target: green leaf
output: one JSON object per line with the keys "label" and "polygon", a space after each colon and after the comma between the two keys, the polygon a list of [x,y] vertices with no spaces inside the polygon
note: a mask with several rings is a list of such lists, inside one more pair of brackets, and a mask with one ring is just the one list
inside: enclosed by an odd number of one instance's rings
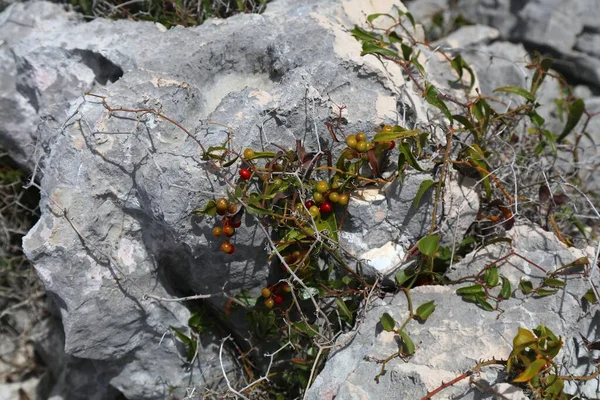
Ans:
{"label": "green leaf", "polygon": [[402,330],[398,332],[402,340],[402,345],[403,349],[401,349],[405,354],[409,355],[413,355],[415,352],[415,347],[414,343],[408,334],[407,334]]}
{"label": "green leaf", "polygon": [[403,56],[404,59],[408,61],[410,58],[413,50],[412,47],[409,46],[403,43],[401,43],[401,48]]}
{"label": "green leaf", "polygon": [[237,156],[223,164],[224,169],[225,168],[230,166],[234,164],[238,159],[238,157]]}
{"label": "green leaf", "polygon": [[186,335],[180,330],[172,326],[170,326],[171,329],[177,338],[183,343],[189,346],[191,344],[192,340],[191,338]]}
{"label": "green leaf", "polygon": [[396,322],[392,316],[386,312],[381,316],[380,321],[384,330],[388,332],[392,332],[394,330]]}
{"label": "green leaf", "polygon": [[315,325],[308,324],[308,323],[304,321],[300,321],[291,325],[292,328],[297,330],[311,337],[313,337],[317,335],[319,331],[319,328]]}
{"label": "green leaf", "polygon": [[425,73],[424,67],[419,63],[418,58],[420,54],[420,51],[419,53],[413,56],[410,61],[417,69],[420,73],[422,75],[426,74]]}
{"label": "green leaf", "polygon": [[414,270],[407,268],[398,271],[395,275],[395,279],[398,286],[402,286],[406,281],[413,277],[414,277],[415,273]]}
{"label": "green leaf", "polygon": [[494,266],[485,270],[484,276],[484,280],[487,286],[491,288],[497,286],[499,283],[499,279],[498,268]]}
{"label": "green leaf", "polygon": [[415,25],[416,27],[416,22],[413,16],[410,12],[405,12],[407,13],[403,13],[409,20],[414,29]]}
{"label": "green leaf", "polygon": [[501,291],[499,297],[503,299],[507,299],[511,297],[512,291],[511,285],[509,280],[505,277],[503,275],[502,280],[502,286]]}
{"label": "green leaf", "polygon": [[545,123],[545,119],[538,114],[534,109],[533,111],[529,112],[528,116],[529,116],[532,123],[538,127],[540,127]]}
{"label": "green leaf", "polygon": [[549,131],[545,129],[541,129],[540,131],[545,138],[547,143],[550,145],[551,149],[553,155],[556,155],[557,151],[556,139],[555,138],[553,134]]}
{"label": "green leaf", "polygon": [[558,289],[551,289],[539,288],[535,290],[535,295],[539,297],[544,297],[552,295],[558,292]]}
{"label": "green leaf", "polygon": [[484,294],[483,288],[481,284],[474,284],[476,285],[465,286],[467,287],[462,287],[456,290],[457,295],[473,295]]}
{"label": "green leaf", "polygon": [[412,167],[418,171],[422,172],[426,172],[418,163],[412,152],[411,143],[405,142],[399,144],[398,148],[400,152],[400,156],[404,158],[402,159],[399,158],[399,162],[398,164],[399,168],[403,168],[404,162],[406,162]]}
{"label": "green leaf", "polygon": [[458,115],[453,115],[454,120],[455,120],[462,124],[466,129],[470,130],[474,130],[475,128],[471,122],[465,116],[456,114]]}
{"label": "green leaf", "polygon": [[371,42],[363,42],[362,50],[361,55],[362,56],[369,54],[377,54],[392,58],[399,58],[399,55],[395,52],[391,50],[382,47]]}
{"label": "green leaf", "polygon": [[494,307],[490,304],[482,297],[477,297],[476,302],[478,306],[479,306],[486,311],[493,311],[494,309]]}
{"label": "green leaf", "polygon": [[276,155],[276,153],[272,152],[254,152],[254,153],[251,157],[247,158],[245,158],[246,160],[263,159],[263,158],[268,159],[274,158]]}
{"label": "green leaf", "polygon": [[536,342],[537,339],[533,333],[529,330],[519,327],[517,334],[513,339],[513,352],[519,352],[523,349],[531,344]]}
{"label": "green leaf", "polygon": [[430,235],[420,239],[417,243],[418,248],[421,253],[427,256],[432,257],[437,253],[439,246],[440,235]]}
{"label": "green leaf", "polygon": [[533,286],[531,282],[527,280],[521,280],[519,284],[519,289],[526,295],[532,292],[533,290]]}
{"label": "green leaf", "polygon": [[441,110],[442,112],[451,123],[453,122],[453,117],[445,103],[438,97],[438,93],[435,87],[431,83],[426,83],[426,88],[425,99],[428,103],[437,108]]}
{"label": "green leaf", "polygon": [[593,304],[597,302],[598,302],[598,300],[595,295],[594,291],[591,289],[589,289],[583,297],[585,299],[590,303]]}
{"label": "green leaf", "polygon": [[207,215],[212,216],[216,215],[216,202],[212,200],[210,200],[206,205],[204,209],[197,209],[192,211],[193,215],[203,216]]}
{"label": "green leaf", "polygon": [[536,68],[532,81],[530,91],[533,94],[535,94],[542,83],[547,74],[547,72],[553,64],[553,60],[549,58],[543,58],[539,63],[539,69]]}
{"label": "green leaf", "polygon": [[503,86],[505,87],[500,87],[495,89],[493,92],[504,92],[509,93],[516,94],[532,102],[535,102],[535,96],[528,91],[520,87],[516,86]]}
{"label": "green leaf", "polygon": [[567,122],[563,131],[559,137],[555,140],[559,143],[573,130],[578,123],[582,116],[585,110],[585,104],[583,100],[579,98],[574,101],[568,105],[567,109],[568,115]]}
{"label": "green leaf", "polygon": [[354,26],[356,27],[349,32],[358,40],[363,41],[380,41],[380,37],[371,33],[368,32],[362,29],[357,26]]}
{"label": "green leaf", "polygon": [[413,209],[417,209],[420,203],[420,201],[422,197],[429,188],[436,183],[438,183],[432,180],[428,179],[423,181],[422,182],[415,197],[413,201],[412,206]]}
{"label": "green leaf", "polygon": [[411,137],[416,136],[420,134],[420,130],[407,130],[399,126],[395,126],[392,132],[388,133],[384,133],[382,132],[376,133],[372,140],[377,143],[396,141],[394,140],[402,140]]}
{"label": "green leaf", "polygon": [[338,308],[338,310],[342,318],[343,319],[350,324],[352,324],[354,319],[352,314],[345,303],[342,299],[338,297],[335,301]]}
{"label": "green leaf", "polygon": [[370,22],[381,16],[386,16],[390,18],[395,21],[395,18],[392,16],[388,14],[384,13],[374,13],[376,14],[371,14],[367,16],[367,21]]}
{"label": "green leaf", "polygon": [[557,288],[563,287],[567,284],[563,281],[558,279],[552,278],[546,278],[545,280],[544,278],[543,284],[550,287]]}
{"label": "green leaf", "polygon": [[416,313],[419,319],[423,320],[427,320],[428,317],[432,314],[436,307],[433,300],[422,304],[417,308]]}
{"label": "green leaf", "polygon": [[542,370],[546,363],[546,359],[537,359],[527,366],[527,368],[512,381],[514,382],[528,382]]}
{"label": "green leaf", "polygon": [[459,55],[450,62],[450,63],[457,73],[458,78],[450,83],[454,83],[459,82],[462,78],[463,73],[463,69],[469,73],[470,77],[470,83],[468,88],[469,92],[475,84],[475,76],[472,69],[468,65],[460,55]]}

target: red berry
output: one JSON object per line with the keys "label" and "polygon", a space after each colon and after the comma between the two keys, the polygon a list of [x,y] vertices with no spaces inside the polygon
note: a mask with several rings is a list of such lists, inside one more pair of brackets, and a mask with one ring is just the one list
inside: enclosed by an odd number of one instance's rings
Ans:
{"label": "red berry", "polygon": [[239,170],[239,174],[241,178],[245,180],[249,180],[251,176],[251,172],[250,170],[246,168],[243,168]]}
{"label": "red berry", "polygon": [[387,149],[390,150],[391,150],[395,148],[395,141],[392,141],[390,144],[389,148]]}
{"label": "red berry", "polygon": [[266,298],[269,298],[271,295],[271,291],[270,289],[265,287],[261,291],[261,295]]}
{"label": "red berry", "polygon": [[272,308],[274,305],[274,300],[270,298],[268,298],[264,300],[264,303],[265,307],[270,308]]}
{"label": "red berry", "polygon": [[332,211],[332,204],[328,201],[326,201],[322,203],[320,207],[320,212],[323,213],[328,213]]}
{"label": "red berry", "polygon": [[314,207],[314,201],[312,200],[307,200],[306,202],[305,200],[305,205],[307,209],[310,209],[313,205]]}
{"label": "red berry", "polygon": [[227,241],[226,241],[222,243],[221,248],[222,251],[227,254],[232,254],[234,251],[235,250],[233,244]]}
{"label": "red berry", "polygon": [[276,295],[274,298],[274,303],[278,305],[282,304],[283,302],[283,297],[279,295]]}
{"label": "red berry", "polygon": [[231,225],[227,225],[223,227],[223,233],[228,237],[230,237],[234,235],[235,234],[235,230]]}

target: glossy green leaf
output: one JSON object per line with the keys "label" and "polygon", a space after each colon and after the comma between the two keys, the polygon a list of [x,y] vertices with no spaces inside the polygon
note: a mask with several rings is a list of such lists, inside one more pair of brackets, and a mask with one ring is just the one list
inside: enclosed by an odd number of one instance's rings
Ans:
{"label": "glossy green leaf", "polygon": [[526,295],[532,292],[533,290],[533,286],[531,282],[526,280],[521,280],[519,284],[519,289]]}
{"label": "glossy green leaf", "polygon": [[537,339],[535,335],[531,331],[519,326],[517,334],[513,339],[513,350],[519,352],[524,348],[535,342]]}
{"label": "glossy green leaf", "polygon": [[527,366],[527,368],[512,381],[515,382],[529,382],[533,377],[539,373],[546,364],[546,360],[542,359],[537,359]]}
{"label": "glossy green leaf", "polygon": [[538,127],[540,127],[545,123],[545,119],[542,117],[534,110],[534,111],[529,112],[529,114],[528,115],[532,123]]}
{"label": "glossy green leaf", "polygon": [[499,283],[499,277],[498,268],[494,266],[485,270],[484,276],[484,280],[487,286],[491,288],[497,286]]}
{"label": "glossy green leaf", "polygon": [[386,16],[392,19],[393,20],[395,20],[396,19],[392,16],[388,14],[384,13],[374,13],[376,14],[371,14],[367,16],[367,21],[370,22],[381,16]]}
{"label": "glossy green leaf", "polygon": [[472,69],[468,65],[460,55],[456,56],[450,63],[451,65],[457,73],[458,78],[450,83],[454,83],[458,82],[462,79],[463,71],[466,70],[469,74],[470,78],[470,82],[468,88],[469,92],[475,84],[475,76]]}
{"label": "glossy green leaf", "polygon": [[426,83],[426,88],[425,99],[428,103],[437,108],[442,112],[451,123],[453,122],[453,117],[445,103],[441,100],[438,93],[436,88],[430,83]]}
{"label": "glossy green leaf", "polygon": [[495,89],[493,92],[502,92],[515,94],[520,96],[532,102],[535,102],[535,96],[525,89],[517,86],[503,86],[505,87],[500,87]]}
{"label": "glossy green leaf", "polygon": [[411,137],[416,136],[420,134],[420,130],[407,130],[400,127],[396,126],[393,131],[389,133],[385,133],[381,132],[375,134],[373,138],[373,142],[379,143],[384,142],[389,142],[397,140],[402,140]]}
{"label": "glossy green leaf", "polygon": [[394,330],[395,326],[396,323],[394,319],[390,314],[386,312],[381,316],[380,321],[384,330],[388,332],[392,332]]}
{"label": "glossy green leaf", "polygon": [[543,281],[544,283],[543,284],[550,287],[557,288],[563,287],[567,284],[563,281],[558,279],[552,278],[547,278]]}
{"label": "glossy green leaf", "polygon": [[393,51],[380,46],[371,42],[363,42],[362,50],[361,55],[374,54],[382,55],[387,57],[394,58],[399,58],[398,54]]}
{"label": "glossy green leaf", "polygon": [[263,159],[270,159],[275,157],[276,155],[276,153],[272,152],[254,152],[254,153],[251,157],[247,158],[245,158],[246,160]]}
{"label": "glossy green leaf", "polygon": [[368,32],[362,29],[357,26],[354,26],[356,27],[349,32],[358,40],[363,41],[374,41],[378,42],[381,38],[378,36]]}
{"label": "glossy green leaf", "polygon": [[549,58],[543,58],[539,63],[539,70],[537,67],[532,80],[530,92],[533,94],[535,94],[542,83],[547,74],[547,72],[553,64],[553,60]]}
{"label": "glossy green leaf", "polygon": [[486,311],[493,311],[494,309],[494,307],[490,304],[482,297],[477,297],[476,302],[478,306],[479,306]]}
{"label": "glossy green leaf", "polygon": [[503,275],[502,280],[502,286],[501,291],[499,297],[503,299],[507,299],[511,297],[512,291],[511,284],[509,280],[505,277]]}
{"label": "glossy green leaf", "polygon": [[420,203],[420,201],[423,195],[436,183],[438,183],[432,180],[428,179],[423,181],[422,182],[418,190],[412,203],[412,207],[413,209],[417,209]]}
{"label": "glossy green leaf", "polygon": [[456,290],[457,295],[471,295],[484,294],[483,288],[481,284],[473,284],[475,285],[465,286],[467,287],[462,287]]}
{"label": "glossy green leaf", "polygon": [[408,61],[410,58],[412,54],[413,48],[403,43],[401,45],[402,55],[403,53],[403,58]]}
{"label": "glossy green leaf", "polygon": [[216,202],[212,200],[210,200],[206,205],[204,209],[197,209],[191,212],[195,215],[202,216],[203,216],[207,215],[212,216],[216,215]]}
{"label": "glossy green leaf", "polygon": [[398,286],[402,286],[406,281],[414,277],[415,275],[414,270],[406,268],[398,271],[395,275],[395,280]]}
{"label": "glossy green leaf", "polygon": [[422,320],[427,320],[428,317],[432,314],[436,307],[433,300],[422,304],[417,308],[416,313],[417,317]]}
{"label": "glossy green leaf", "polygon": [[475,128],[471,122],[465,116],[456,114],[458,115],[453,115],[453,119],[457,121],[463,125],[466,129],[470,130],[474,130]]}
{"label": "glossy green leaf", "polygon": [[415,352],[415,347],[414,343],[408,334],[407,334],[402,330],[398,332],[402,340],[402,351],[407,355],[413,355]]}
{"label": "glossy green leaf", "polygon": [[432,257],[437,253],[439,245],[440,235],[430,235],[420,239],[417,243],[418,248],[421,253],[427,256]]}
{"label": "glossy green leaf", "polygon": [[177,338],[183,343],[187,345],[190,345],[192,341],[192,339],[185,334],[180,330],[172,326],[170,326],[171,329]]}
{"label": "glossy green leaf", "polygon": [[597,302],[598,302],[598,300],[593,290],[591,289],[589,289],[582,298],[586,299],[589,303],[593,304]]}
{"label": "glossy green leaf", "polygon": [[352,324],[354,318],[351,312],[344,301],[340,298],[338,296],[335,301],[336,304],[340,315],[344,320],[350,324]]}
{"label": "glossy green leaf", "polygon": [[415,66],[420,73],[421,75],[425,75],[425,71],[423,66],[422,66],[418,60],[418,58],[420,54],[420,52],[410,58],[411,63]]}
{"label": "glossy green leaf", "polygon": [[553,289],[539,288],[535,290],[535,295],[539,297],[544,297],[552,295],[558,292],[558,289]]}
{"label": "glossy green leaf", "polygon": [[412,167],[418,171],[425,172],[425,170],[418,163],[412,152],[412,148],[409,142],[399,143],[398,148],[402,159],[399,158],[399,162],[398,164],[399,168],[403,167],[404,162],[406,162]]}
{"label": "glossy green leaf", "polygon": [[559,143],[573,130],[580,120],[585,110],[585,104],[583,99],[579,98],[574,101],[568,105],[567,109],[568,115],[567,122],[563,131],[561,134],[556,140]]}

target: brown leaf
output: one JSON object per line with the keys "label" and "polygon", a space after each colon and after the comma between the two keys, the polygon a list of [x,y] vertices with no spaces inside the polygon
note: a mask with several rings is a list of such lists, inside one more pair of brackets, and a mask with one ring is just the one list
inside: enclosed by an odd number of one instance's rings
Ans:
{"label": "brown leaf", "polygon": [[547,185],[543,184],[545,185],[540,186],[539,191],[539,200],[542,205],[547,204],[549,200],[550,196],[550,191]]}
{"label": "brown leaf", "polygon": [[379,162],[375,153],[375,149],[369,149],[367,153],[369,161],[369,164],[373,172],[376,177],[380,178],[381,176],[379,168]]}
{"label": "brown leaf", "polygon": [[568,203],[570,199],[567,195],[563,194],[558,194],[553,196],[554,203],[559,207]]}

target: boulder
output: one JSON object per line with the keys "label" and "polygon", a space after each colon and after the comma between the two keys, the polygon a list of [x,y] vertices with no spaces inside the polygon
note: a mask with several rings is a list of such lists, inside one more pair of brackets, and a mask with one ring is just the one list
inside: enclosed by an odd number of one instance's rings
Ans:
{"label": "boulder", "polygon": [[[581,257],[592,260],[595,250],[589,247],[585,252],[564,246],[553,234],[531,225],[516,225],[508,234],[512,244],[493,244],[467,256],[451,268],[448,277],[454,280],[477,274],[485,267],[495,262],[501,274],[510,280],[513,289],[512,297],[499,303],[499,311],[486,311],[474,304],[465,302],[455,291],[460,287],[468,286],[472,282],[443,286],[423,286],[410,290],[413,307],[434,300],[436,308],[426,321],[410,320],[404,330],[417,347],[413,357],[392,357],[385,365],[385,373],[381,375],[383,360],[398,352],[400,336],[384,330],[380,318],[386,312],[394,319],[398,328],[408,317],[407,298],[402,294],[375,300],[368,308],[355,331],[342,335],[333,346],[324,368],[315,380],[307,395],[307,399],[326,400],[337,398],[386,399],[418,399],[471,369],[479,362],[487,360],[506,360],[511,352],[513,340],[519,327],[531,330],[542,323],[563,339],[564,345],[556,360],[561,367],[561,374],[588,375],[595,371],[595,366],[583,347],[581,336],[594,339],[598,335],[597,324],[598,314],[590,311],[583,296],[589,288],[589,281],[580,275],[561,276],[567,283],[565,288],[548,297],[525,296],[516,287],[522,279],[528,279],[536,286],[546,274],[536,267],[542,266],[546,272],[551,272]],[[433,398],[479,399],[494,394],[514,399],[526,399],[523,389],[505,382],[508,378],[502,366],[484,368],[446,388]],[[566,392],[594,399],[597,394],[597,381],[569,382]],[[507,256],[512,252],[519,255]]]}

